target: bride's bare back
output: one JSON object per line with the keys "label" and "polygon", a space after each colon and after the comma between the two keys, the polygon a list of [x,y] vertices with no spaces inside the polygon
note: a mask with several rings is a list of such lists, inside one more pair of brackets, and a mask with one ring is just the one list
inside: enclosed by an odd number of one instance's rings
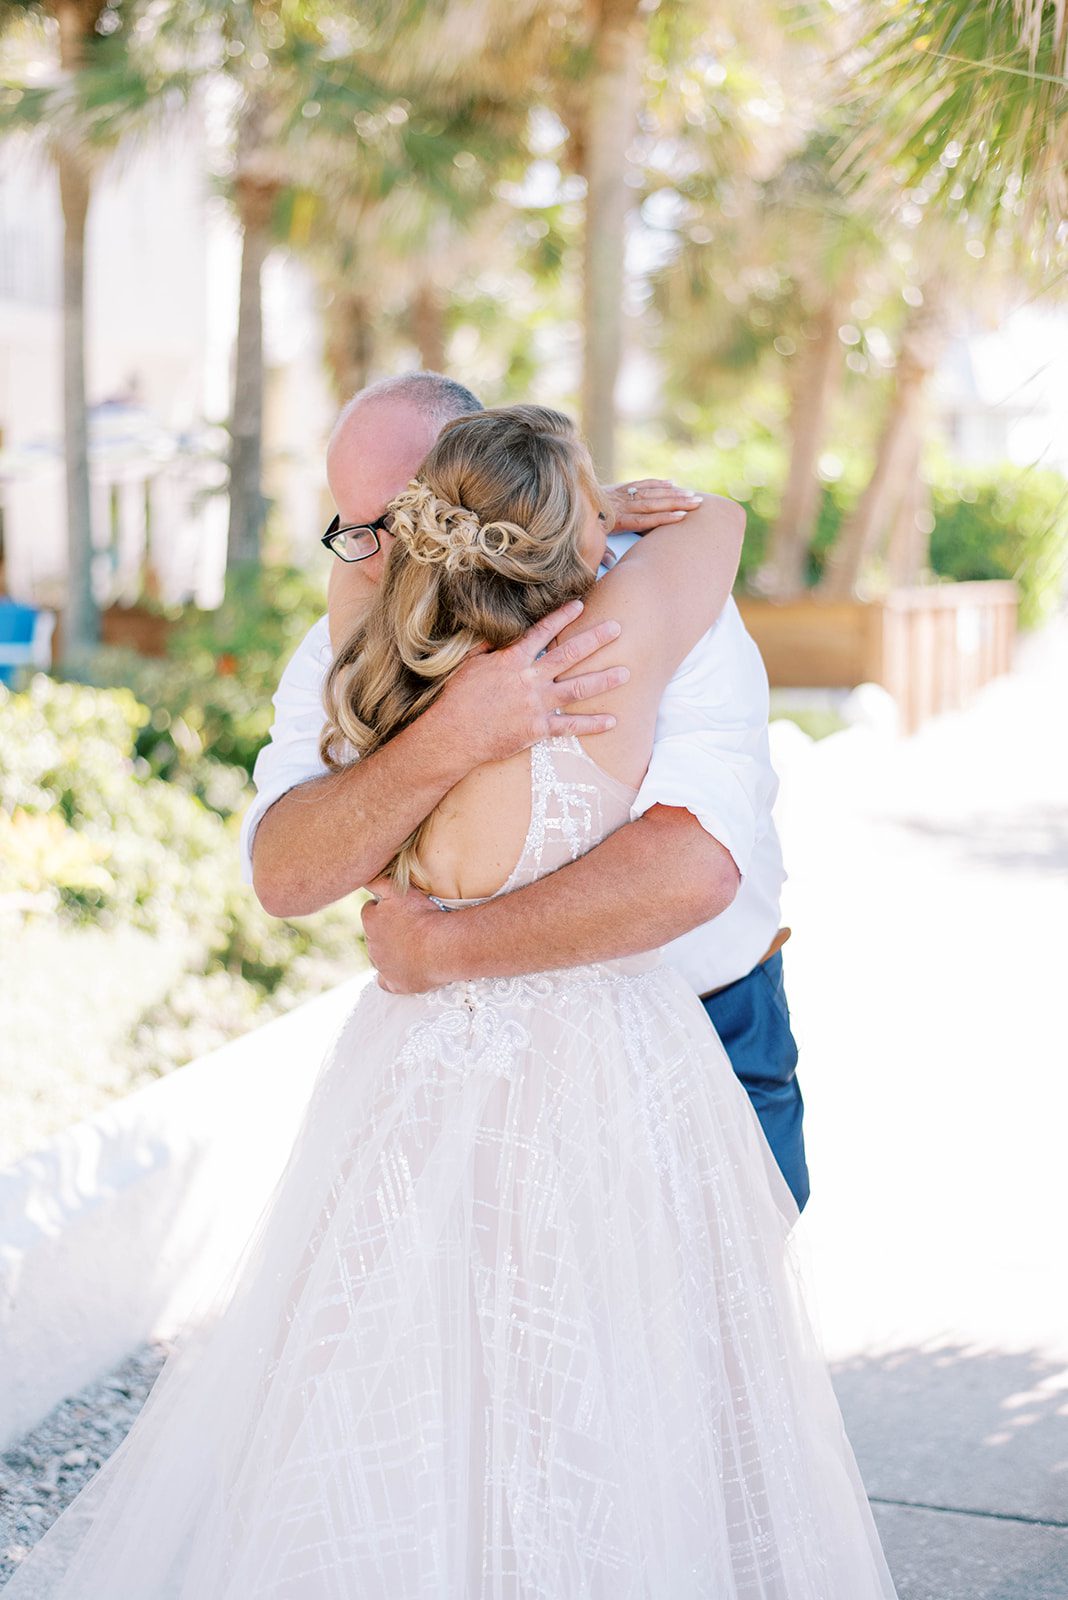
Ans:
{"label": "bride's bare back", "polygon": [[[610,712],[617,719],[613,729],[580,741],[587,757],[606,773],[608,782],[598,788],[636,791],[648,765],[659,703],[667,683],[689,651],[719,615],[729,595],[738,564],[745,518],[741,508],[729,500],[708,496],[683,521],[648,533],[589,593],[583,615],[563,636],[602,619],[613,618],[622,624],[622,635],[587,664],[591,671],[626,663],[630,680],[585,710]],[[420,853],[427,889],[437,897],[450,900],[482,899],[517,884],[508,882],[522,855],[531,820],[531,751],[476,768],[444,798],[433,814]],[[627,819],[621,814],[611,826]]]}

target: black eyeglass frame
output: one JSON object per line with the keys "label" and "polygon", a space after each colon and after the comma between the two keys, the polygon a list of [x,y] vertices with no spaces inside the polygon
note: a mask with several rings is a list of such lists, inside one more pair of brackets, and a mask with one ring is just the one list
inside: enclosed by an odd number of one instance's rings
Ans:
{"label": "black eyeglass frame", "polygon": [[[380,531],[388,531],[390,513],[386,512],[372,522],[363,524],[341,524],[339,515],[334,516],[320,542],[340,560],[350,565],[369,558],[381,549]],[[369,534],[374,538],[374,548],[358,556],[345,555],[333,544],[340,534],[358,533]]]}

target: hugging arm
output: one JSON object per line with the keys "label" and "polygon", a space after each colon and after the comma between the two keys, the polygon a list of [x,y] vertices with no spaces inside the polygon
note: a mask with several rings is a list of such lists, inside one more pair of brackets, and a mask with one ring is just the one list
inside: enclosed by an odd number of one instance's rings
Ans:
{"label": "hugging arm", "polygon": [[[325,772],[317,753],[323,717],[320,662],[294,657],[275,698],[278,730],[257,761],[256,780],[261,796],[245,824],[244,839],[256,894],[267,912],[284,918],[309,914],[365,885],[382,872],[403,842],[455,784],[477,765],[512,755],[550,732],[590,733],[609,729],[616,719],[609,713],[585,715],[572,708],[624,682],[627,669],[616,666],[589,673],[578,670],[587,658],[619,635],[619,624],[605,618],[537,657],[559,631],[581,616],[582,603],[572,602],[543,620],[508,649],[473,655],[420,718],[370,756],[334,773]],[[274,802],[262,807],[274,783]]]}
{"label": "hugging arm", "polygon": [[445,913],[415,889],[401,897],[385,879],[371,886],[383,899],[364,907],[363,918],[369,953],[385,988],[398,992],[418,992],[462,978],[505,977],[617,958],[656,948],[720,914],[732,903],[741,877],[731,855],[687,808],[653,805],[643,816],[621,828],[582,858],[526,887],[480,905]]}
{"label": "hugging arm", "polygon": [[[287,666],[274,699],[276,715],[269,739],[257,758],[254,777],[257,794],[241,826],[243,871],[266,911],[281,918],[309,914],[337,900],[380,874],[406,839],[458,781],[483,762],[509,757],[550,732],[585,735],[610,729],[616,718],[586,703],[625,681],[626,668],[589,663],[587,659],[618,635],[618,624],[603,619],[591,626],[576,625],[574,636],[537,662],[537,654],[582,611],[580,605],[567,606],[546,619],[509,649],[472,658],[418,721],[372,755],[336,774],[328,774],[318,752],[324,713],[320,691],[332,654],[377,592],[384,555],[365,563],[335,563],[331,566],[329,635],[325,621],[313,628]],[[664,480],[646,480],[606,490],[611,518],[639,531],[684,518],[700,498]]]}
{"label": "hugging arm", "polygon": [[[465,977],[508,976],[617,958],[658,947],[721,914],[731,905],[752,853],[758,816],[766,803],[758,730],[766,725],[766,703],[741,717],[738,701],[760,700],[754,685],[740,680],[736,668],[738,622],[732,608],[730,617],[705,632],[662,694],[652,757],[634,807],[639,815],[582,858],[528,886],[480,905],[444,914],[416,890],[400,897],[387,882],[371,886],[382,900],[363,909],[368,948],[384,988],[413,993]],[[736,563],[741,529],[724,532],[727,543],[718,571],[719,595],[706,593],[703,604],[722,607]],[[610,605],[629,599],[617,590]]]}

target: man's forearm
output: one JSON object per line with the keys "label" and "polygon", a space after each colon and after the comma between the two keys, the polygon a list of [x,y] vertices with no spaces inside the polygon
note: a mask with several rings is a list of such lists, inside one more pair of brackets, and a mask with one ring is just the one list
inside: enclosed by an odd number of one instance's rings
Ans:
{"label": "man's forearm", "polygon": [[252,853],[253,886],[265,910],[279,917],[306,915],[371,882],[382,872],[408,837],[460,780],[483,762],[503,759],[550,735],[584,736],[607,731],[616,719],[609,713],[583,713],[580,702],[601,696],[625,682],[629,673],[622,665],[585,673],[574,670],[621,633],[618,622],[602,619],[560,644],[552,641],[581,614],[582,602],[574,599],[537,622],[510,647],[494,651],[474,650],[426,711],[385,746],[341,772],[300,784],[272,805],[256,828]]}
{"label": "man's forearm", "polygon": [[656,805],[640,819],[624,827],[578,861],[523,889],[474,907],[425,920],[429,961],[435,985],[467,977],[509,976],[624,957],[662,945],[719,914],[733,901],[740,879],[729,851],[708,835],[691,812]]}
{"label": "man's forearm", "polygon": [[278,917],[308,915],[365,885],[383,871],[402,844],[473,765],[472,745],[459,737],[448,719],[433,706],[416,722],[370,756],[340,771],[296,786],[269,808],[256,829],[252,855],[254,888],[265,910]]}

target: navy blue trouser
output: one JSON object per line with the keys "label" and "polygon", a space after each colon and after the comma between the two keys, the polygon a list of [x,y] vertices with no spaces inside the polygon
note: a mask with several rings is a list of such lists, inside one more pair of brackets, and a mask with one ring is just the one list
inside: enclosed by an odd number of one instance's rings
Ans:
{"label": "navy blue trouser", "polygon": [[803,1101],[795,1074],[798,1052],[792,1031],[783,980],[781,952],[702,1003],[722,1042],[736,1074],[748,1094],[778,1165],[800,1208],[804,1207],[810,1193],[802,1127]]}

